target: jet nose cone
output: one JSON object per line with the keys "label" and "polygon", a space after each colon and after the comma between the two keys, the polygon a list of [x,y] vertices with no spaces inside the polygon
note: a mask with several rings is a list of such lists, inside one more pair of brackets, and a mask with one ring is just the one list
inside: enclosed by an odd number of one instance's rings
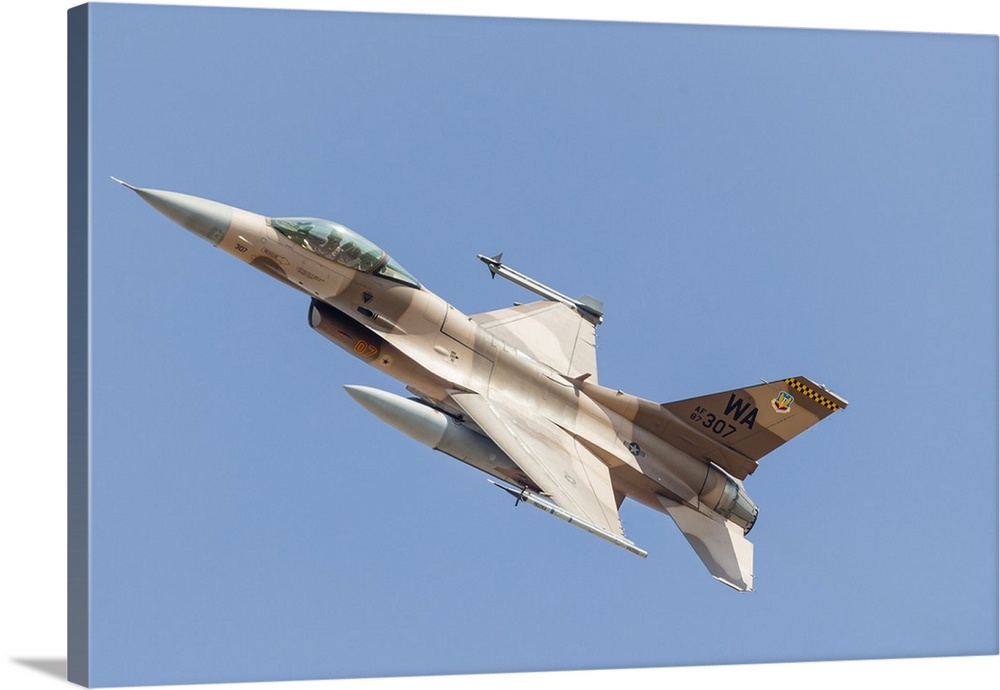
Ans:
{"label": "jet nose cone", "polygon": [[209,241],[214,245],[219,243],[232,224],[234,208],[225,204],[190,195],[161,190],[138,188],[112,177],[117,182],[137,193],[140,197],[164,215],[180,225]]}

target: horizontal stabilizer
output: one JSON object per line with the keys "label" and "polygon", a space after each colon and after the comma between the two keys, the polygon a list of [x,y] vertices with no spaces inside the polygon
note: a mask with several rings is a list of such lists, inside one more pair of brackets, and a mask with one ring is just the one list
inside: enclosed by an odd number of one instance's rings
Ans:
{"label": "horizontal stabilizer", "polygon": [[745,538],[743,528],[720,517],[710,517],[688,506],[658,496],[659,500],[715,579],[739,591],[751,591],[753,586],[753,544]]}

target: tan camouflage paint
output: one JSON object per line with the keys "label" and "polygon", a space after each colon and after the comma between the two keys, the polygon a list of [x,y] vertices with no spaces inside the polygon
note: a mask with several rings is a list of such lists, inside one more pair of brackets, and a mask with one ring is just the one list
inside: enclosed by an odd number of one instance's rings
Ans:
{"label": "tan camouflage paint", "polygon": [[[601,470],[586,461],[564,479],[575,485],[580,481],[601,484],[601,472],[609,475],[613,495],[599,499],[608,530],[623,535],[616,509],[627,496],[661,512],[679,503],[710,517],[721,515],[748,532],[757,512],[739,481],[754,471],[761,457],[848,403],[802,376],[661,405],[597,384],[595,325],[561,302],[539,301],[469,317],[425,288],[403,284],[326,260],[276,231],[265,216],[221,205],[211,207],[225,226],[225,208],[231,208],[231,219],[217,247],[312,297],[310,325],[344,350],[392,376],[422,398],[457,416],[485,404],[550,422],[566,433],[553,443],[563,444],[567,454],[598,458]],[[128,186],[175,221],[193,229],[172,204],[197,198]],[[496,425],[493,436],[509,434],[508,444],[517,444],[519,434],[552,433],[550,424],[540,429],[524,419],[512,434],[480,414],[478,421]],[[750,589],[753,573],[722,580],[738,589]],[[210,240],[218,236],[219,227],[193,230]],[[538,487],[524,475],[513,478],[507,478],[536,491]],[[695,541],[691,541],[715,575],[716,567]]]}

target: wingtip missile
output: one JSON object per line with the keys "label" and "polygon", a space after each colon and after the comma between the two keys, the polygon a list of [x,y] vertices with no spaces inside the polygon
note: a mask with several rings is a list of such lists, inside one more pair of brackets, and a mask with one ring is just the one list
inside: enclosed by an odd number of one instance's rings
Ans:
{"label": "wingtip missile", "polygon": [[595,298],[588,296],[574,299],[502,263],[502,252],[493,257],[488,257],[482,254],[476,256],[487,265],[493,278],[498,275],[549,300],[562,303],[576,311],[584,318],[598,326],[603,320],[603,303]]}
{"label": "wingtip missile", "polygon": [[541,510],[618,546],[629,552],[644,558],[648,557],[648,552],[626,538],[613,534],[577,516],[525,489],[515,489],[492,480],[488,480],[494,485],[515,497],[518,503],[523,502]]}
{"label": "wingtip missile", "polygon": [[495,279],[495,278],[500,267],[502,267],[502,252],[492,257],[488,257],[482,254],[478,254],[476,257],[487,265],[491,274],[491,279]]}

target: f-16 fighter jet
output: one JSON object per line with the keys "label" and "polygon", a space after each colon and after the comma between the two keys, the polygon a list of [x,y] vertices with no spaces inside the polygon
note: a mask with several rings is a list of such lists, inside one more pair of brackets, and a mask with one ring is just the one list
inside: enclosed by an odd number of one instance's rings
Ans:
{"label": "f-16 fighter jet", "polygon": [[492,272],[542,296],[542,300],[468,316],[430,291],[380,247],[340,223],[309,217],[268,217],[191,195],[135,187],[116,180],[175,222],[228,253],[311,297],[307,318],[312,328],[352,355],[402,382],[414,398],[361,386],[344,386],[350,396],[373,414],[422,443],[482,470],[509,494],[644,558],[647,553],[626,537],[617,511],[626,497],[671,516],[714,578],[742,592],[753,589],[753,546],[746,538],[759,513],[741,481],[756,470],[761,457],[848,404],[842,398],[801,375],[675,402],[656,403],[598,384],[594,331],[603,319],[603,305],[593,297],[570,298],[512,269],[498,257],[479,256]]}

